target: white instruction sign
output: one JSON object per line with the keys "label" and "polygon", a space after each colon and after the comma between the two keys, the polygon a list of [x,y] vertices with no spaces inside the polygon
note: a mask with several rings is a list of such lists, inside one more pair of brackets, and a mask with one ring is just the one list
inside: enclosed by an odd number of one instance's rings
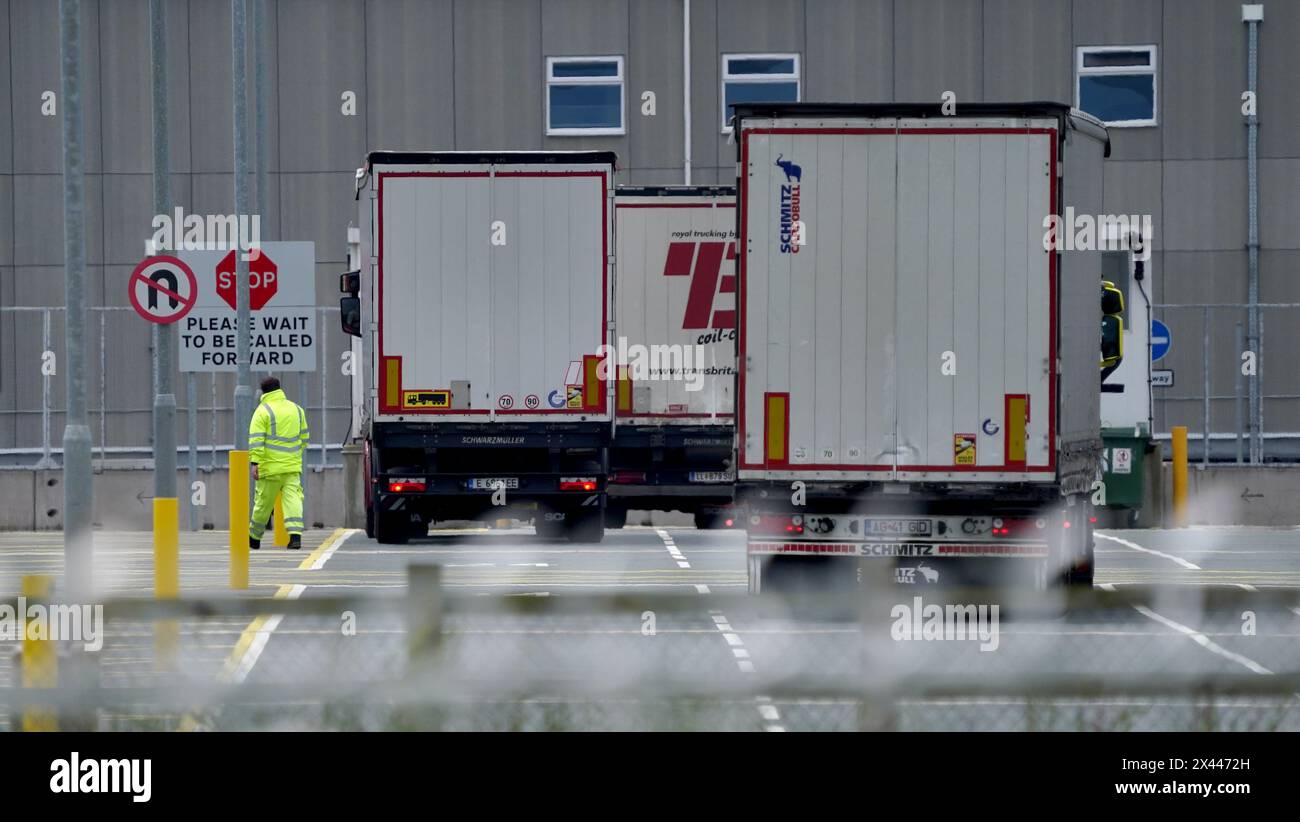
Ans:
{"label": "white instruction sign", "polygon": [[[316,365],[315,259],[313,242],[268,242],[248,253],[250,296],[250,367],[254,372],[315,371]],[[176,255],[192,269],[199,287],[195,307],[176,323],[181,371],[235,371],[237,366],[236,259],[236,250],[181,251]]]}

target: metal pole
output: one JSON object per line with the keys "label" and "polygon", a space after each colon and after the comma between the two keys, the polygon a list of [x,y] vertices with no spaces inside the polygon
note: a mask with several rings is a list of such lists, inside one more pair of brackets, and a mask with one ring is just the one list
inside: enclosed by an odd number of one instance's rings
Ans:
{"label": "metal pole", "polygon": [[99,316],[100,379],[99,383],[100,405],[99,423],[100,435],[100,470],[103,470],[106,455],[107,439],[106,414],[107,398],[107,390],[106,321],[107,311],[101,308],[98,312]]}
{"label": "metal pole", "polygon": [[[248,197],[246,134],[247,129],[246,68],[246,0],[231,0],[232,18],[232,82],[234,169],[234,204],[237,221],[242,221],[249,212]],[[250,364],[250,339],[251,325],[248,262],[246,253],[236,253],[237,356],[237,382],[233,394],[234,426],[233,437],[236,451],[247,451],[248,423],[251,416],[253,398],[252,394]]]}
{"label": "metal pole", "polygon": [[1208,308],[1203,308],[1203,378],[1204,388],[1203,411],[1202,462],[1203,467],[1208,466],[1209,457],[1210,417],[1211,410],[1210,345],[1211,335],[1210,326],[1211,320]]}
{"label": "metal pole", "polygon": [[255,125],[256,198],[257,210],[255,215],[261,224],[261,230],[266,231],[269,211],[268,178],[269,170],[269,153],[267,119],[266,80],[266,30],[265,0],[254,0],[253,23]]}
{"label": "metal pole", "polygon": [[[303,491],[303,516],[304,524],[311,522],[309,514],[308,475],[306,453],[304,453],[303,467],[300,473],[300,484]],[[309,407],[306,398],[308,391],[308,385],[307,372],[301,370],[298,374],[298,390],[296,398],[305,408]],[[310,419],[308,423],[310,428]]]}
{"label": "metal pole", "polygon": [[198,480],[198,456],[197,452],[198,442],[197,391],[197,378],[195,372],[187,372],[186,377],[187,411],[188,467],[189,491],[189,530],[195,531],[199,530],[199,513],[197,507],[192,503],[195,485]]}
{"label": "metal pole", "polygon": [[1241,355],[1245,351],[1243,325],[1239,320],[1235,325],[1236,342],[1235,393],[1236,461],[1239,465],[1243,463],[1243,428],[1245,423],[1242,404],[1243,394],[1243,377]]}
{"label": "metal pole", "polygon": [[691,0],[683,0],[683,134],[684,166],[684,184],[690,186],[692,181],[692,108],[691,88],[692,80],[690,47],[691,43],[690,25],[691,21]]}
{"label": "metal pole", "polygon": [[327,343],[328,337],[324,311],[319,311],[319,330],[320,354],[318,374],[320,385],[320,408],[319,423],[320,437],[319,441],[321,449],[319,463],[322,470],[326,467],[327,419]]}
{"label": "metal pole", "polygon": [[64,542],[65,581],[69,595],[76,598],[90,597],[93,585],[93,531],[92,447],[87,418],[85,367],[85,323],[86,315],[83,129],[80,80],[80,0],[60,0],[63,122],[63,172],[65,239],[65,367],[67,391],[67,409],[63,436]]}
{"label": "metal pole", "polygon": [[[1248,339],[1258,355],[1259,341],[1259,298],[1258,257],[1259,243],[1258,220],[1258,119],[1255,113],[1247,115],[1248,150]],[[1252,464],[1261,461],[1258,457],[1262,452],[1262,433],[1258,428],[1260,417],[1260,375],[1258,371],[1249,381],[1249,406],[1252,425]],[[1247,88],[1257,102],[1258,52],[1258,22],[1251,19],[1248,23],[1248,69]]]}
{"label": "metal pole", "polygon": [[[173,363],[174,331],[171,325],[154,324],[155,395],[153,405],[154,445],[154,499],[176,499],[176,400],[173,384]],[[165,0],[150,0],[153,156],[153,203],[155,215],[166,215],[170,212],[166,40]]]}
{"label": "metal pole", "polygon": [[1263,464],[1265,458],[1264,445],[1264,405],[1261,387],[1263,376],[1265,326],[1263,313],[1257,310],[1257,325],[1258,329],[1255,386],[1257,399],[1256,424],[1256,431],[1255,438],[1257,442],[1255,464]]}
{"label": "metal pole", "polygon": [[[51,411],[52,376],[47,374],[43,377],[42,398],[42,421],[43,455],[40,467],[46,469],[53,468],[51,449],[52,432]],[[43,335],[42,340],[43,352],[52,352],[51,312],[48,308],[43,310]]]}
{"label": "metal pole", "polygon": [[216,372],[209,372],[210,398],[210,452],[209,471],[215,471],[217,456],[218,421],[216,380],[217,376]]}

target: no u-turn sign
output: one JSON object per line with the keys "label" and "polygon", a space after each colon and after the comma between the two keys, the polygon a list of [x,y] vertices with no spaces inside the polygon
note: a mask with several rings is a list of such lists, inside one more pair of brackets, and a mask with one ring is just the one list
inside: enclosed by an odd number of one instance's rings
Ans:
{"label": "no u-turn sign", "polygon": [[196,278],[190,267],[175,257],[161,255],[146,258],[136,267],[131,276],[128,287],[130,301],[136,312],[144,319],[163,325],[174,323],[184,317],[195,305],[198,294]]}

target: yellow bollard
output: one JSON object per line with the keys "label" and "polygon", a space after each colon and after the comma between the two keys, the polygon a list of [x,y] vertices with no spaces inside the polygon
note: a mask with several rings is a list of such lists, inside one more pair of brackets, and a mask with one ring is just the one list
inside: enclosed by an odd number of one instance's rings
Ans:
{"label": "yellow bollard", "polygon": [[[25,614],[20,616],[20,623],[27,625],[22,638],[22,684],[24,688],[56,688],[58,679],[58,657],[54,644],[47,636],[36,638],[29,635],[34,624],[25,623]],[[58,731],[57,714],[49,707],[29,707],[23,710],[22,727],[26,732]],[[22,595],[26,598],[40,600],[49,599],[54,578],[49,575],[25,575],[22,581]]]}
{"label": "yellow bollard", "polygon": [[230,563],[229,576],[231,589],[247,589],[249,585],[249,512],[248,508],[249,490],[249,455],[247,451],[230,451],[229,462],[229,515]]}
{"label": "yellow bollard", "polygon": [[[153,526],[155,593],[155,599],[175,599],[180,594],[178,534],[178,501],[174,498],[154,498],[153,503]],[[155,621],[155,664],[158,670],[174,670],[176,661],[179,638],[179,621],[170,619]]]}
{"label": "yellow bollard", "polygon": [[276,547],[284,547],[288,545],[289,535],[285,526],[281,495],[277,495],[274,505],[274,533],[273,542]]}
{"label": "yellow bollard", "polygon": [[1176,426],[1171,429],[1173,458],[1172,469],[1172,493],[1173,523],[1174,527],[1183,527],[1187,526],[1188,472],[1187,428],[1183,426]]}

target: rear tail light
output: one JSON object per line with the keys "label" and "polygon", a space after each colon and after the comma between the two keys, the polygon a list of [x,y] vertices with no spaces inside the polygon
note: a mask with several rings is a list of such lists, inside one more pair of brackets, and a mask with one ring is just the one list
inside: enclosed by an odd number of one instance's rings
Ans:
{"label": "rear tail light", "polygon": [[1094,525],[1097,521],[1097,517],[1095,516],[1090,516],[1089,519],[1089,523]]}
{"label": "rear tail light", "polygon": [[782,535],[802,535],[804,531],[803,517],[799,515],[752,515],[749,520],[750,532],[756,534],[773,536]]}
{"label": "rear tail light", "polygon": [[727,518],[725,521],[725,526],[729,528],[734,527],[734,520],[731,518]]}
{"label": "rear tail light", "polygon": [[636,484],[646,482],[647,473],[643,471],[619,471],[612,474],[609,481],[614,484]]}
{"label": "rear tail light", "polygon": [[994,518],[991,523],[992,527],[990,532],[992,536],[1001,537],[1032,536],[1031,532],[1041,529],[1047,524],[1041,519],[1034,520],[1024,519]]}
{"label": "rear tail light", "polygon": [[594,477],[562,477],[560,481],[560,490],[565,491],[597,491],[597,479]]}
{"label": "rear tail light", "polygon": [[422,492],[426,490],[426,482],[420,478],[402,478],[398,479],[391,479],[388,484],[388,489],[391,493],[414,492]]}

